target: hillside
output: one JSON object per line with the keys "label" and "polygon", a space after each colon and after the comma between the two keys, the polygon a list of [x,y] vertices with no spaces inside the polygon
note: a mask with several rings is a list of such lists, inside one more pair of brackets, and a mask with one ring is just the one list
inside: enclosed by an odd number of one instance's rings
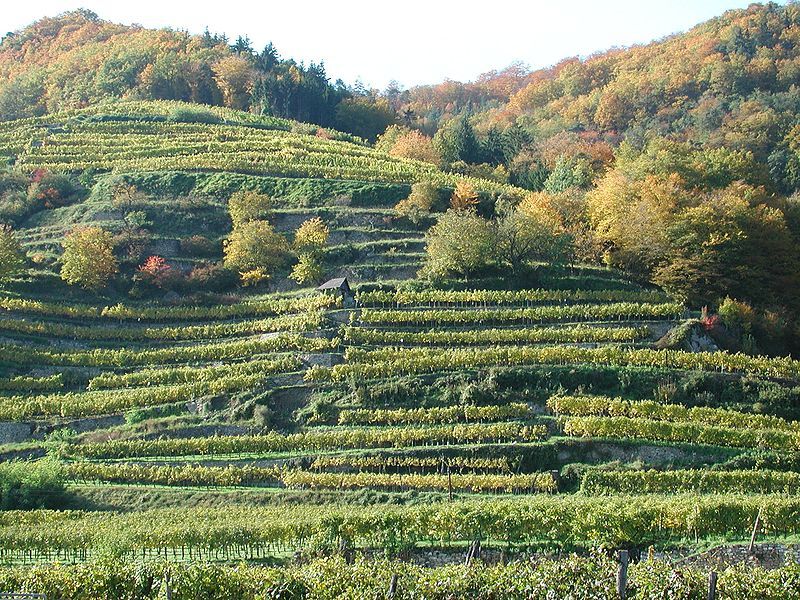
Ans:
{"label": "hillside", "polygon": [[[800,534],[800,362],[785,353],[798,275],[796,201],[772,194],[759,157],[747,151],[664,138],[637,150],[629,139],[603,168],[565,150],[538,193],[510,184],[500,171],[419,160],[334,128],[209,104],[103,96],[90,91],[91,100],[0,123],[0,360],[0,589],[77,600],[101,598],[479,598],[614,598],[622,553],[630,558],[627,598],[707,597],[709,571],[717,572],[720,598],[796,598],[800,573],[792,548]],[[0,47],[29,51],[14,77],[105,39],[155,35],[88,19],[69,36],[63,25],[74,17],[38,22],[31,42],[12,35]],[[673,44],[748,13],[736,13],[660,44]],[[334,277],[345,277],[352,291],[314,289]],[[755,7],[752,14],[793,14],[791,7]],[[585,64],[645,52],[640,48],[597,57]]]}
{"label": "hillside", "polygon": [[[407,91],[399,110],[412,126],[430,133],[444,165],[466,174],[504,174],[509,182],[537,192],[539,201],[554,207],[579,243],[583,260],[601,261],[657,284],[696,307],[717,307],[728,297],[748,304],[765,324],[769,312],[796,328],[800,306],[796,293],[798,267],[794,259],[800,236],[797,217],[798,163],[798,36],[800,17],[796,3],[753,5],[744,10],[733,10],[681,33],[645,45],[608,50],[582,59],[569,58],[547,69],[530,72],[513,68],[465,86],[452,82]],[[758,326],[761,351],[796,354],[795,334],[765,333],[769,327]],[[742,245],[732,241],[735,236],[753,241]]]}
{"label": "hillside", "polygon": [[[758,511],[772,536],[796,536],[795,499],[800,366],[793,360],[714,352],[697,317],[664,294],[604,267],[539,265],[512,286],[491,275],[429,284],[414,275],[425,259],[423,232],[446,204],[416,222],[399,216],[392,207],[418,178],[456,185],[460,180],[425,164],[391,157],[333,130],[320,137],[315,127],[218,109],[159,103],[118,103],[3,124],[2,149],[19,172],[40,172],[35,191],[61,173],[71,177],[71,195],[45,194],[50,200],[19,216],[15,227],[34,269],[8,286],[2,296],[0,399],[4,458],[38,458],[39,479],[45,511],[5,513],[1,556],[12,562],[97,559],[113,539],[113,555],[253,561],[294,551],[314,553],[379,548],[401,554],[440,545],[446,555],[475,540],[513,554],[535,548],[646,547],[679,553],[723,537],[727,542],[747,539]],[[346,274],[355,288],[355,305],[293,285],[279,269],[265,288],[173,286],[170,293],[129,284],[142,258],[156,253],[187,273],[221,259],[221,239],[231,236],[228,199],[244,188],[270,197],[269,222],[289,239],[303,221],[320,216],[330,231],[323,258],[327,275]],[[135,207],[144,244],[133,257],[118,245],[121,271],[104,291],[89,293],[57,278],[64,236],[77,225],[95,225],[123,235]],[[688,317],[690,336],[661,350],[653,343]],[[484,193],[479,210],[489,212],[503,186],[475,180]],[[8,481],[19,466],[3,466]],[[74,512],[50,512],[45,507],[71,508]],[[202,235],[210,244],[186,243]],[[615,520],[624,509],[631,523]],[[129,207],[119,194],[137,198]],[[656,515],[675,515],[667,524]]]}

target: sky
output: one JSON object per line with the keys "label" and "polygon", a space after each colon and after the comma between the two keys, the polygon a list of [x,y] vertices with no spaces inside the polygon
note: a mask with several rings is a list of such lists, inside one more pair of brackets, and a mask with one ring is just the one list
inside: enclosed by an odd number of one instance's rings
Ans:
{"label": "sky", "polygon": [[271,40],[283,56],[308,63],[323,60],[330,78],[382,89],[393,79],[405,87],[448,80],[471,81],[481,74],[520,61],[534,68],[546,67],[570,56],[584,56],[610,48],[646,42],[685,30],[728,9],[747,7],[751,0],[496,0],[477,2],[470,0],[293,0],[288,2],[231,0],[210,2],[202,0],[30,0],[22,2],[6,0],[0,12],[0,32],[14,31],[42,17],[80,8],[90,9],[104,19],[127,24],[136,23],[149,27],[169,27],[200,34],[207,26],[212,33],[226,33],[232,40],[241,35],[247,36],[258,51]]}

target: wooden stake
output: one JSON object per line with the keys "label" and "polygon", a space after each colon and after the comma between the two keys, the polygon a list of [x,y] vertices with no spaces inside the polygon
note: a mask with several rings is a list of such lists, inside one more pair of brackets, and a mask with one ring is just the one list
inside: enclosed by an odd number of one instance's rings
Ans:
{"label": "wooden stake", "polygon": [[708,583],[708,589],[707,600],[716,600],[717,576],[717,572],[712,570],[709,574]]}
{"label": "wooden stake", "polygon": [[398,575],[395,573],[391,575],[390,583],[388,593],[388,598],[392,599],[396,595],[398,579]]}
{"label": "wooden stake", "polygon": [[172,600],[171,579],[169,571],[166,571],[164,577],[165,590],[166,596],[166,600]]}
{"label": "wooden stake", "polygon": [[465,566],[469,566],[472,560],[473,555],[475,546],[475,541],[471,542],[468,548],[465,559]]}
{"label": "wooden stake", "polygon": [[627,575],[629,560],[629,553],[626,549],[619,552],[619,565],[617,577],[617,590],[619,598],[622,600],[626,599],[627,584],[628,574]]}
{"label": "wooden stake", "polygon": [[760,525],[762,510],[760,507],[755,520],[748,550],[748,554],[753,554],[755,542]]}

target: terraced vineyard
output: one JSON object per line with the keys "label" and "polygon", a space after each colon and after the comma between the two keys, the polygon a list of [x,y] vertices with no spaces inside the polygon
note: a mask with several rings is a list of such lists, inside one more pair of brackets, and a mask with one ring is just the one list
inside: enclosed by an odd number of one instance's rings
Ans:
{"label": "terraced vineyard", "polygon": [[[182,103],[149,102],[145,103],[116,103],[7,123],[0,126],[0,156],[14,157],[17,165],[27,170],[80,171],[87,169],[112,170],[119,172],[191,170],[217,171],[287,176],[404,183],[430,178],[441,185],[451,185],[458,179],[454,176],[442,173],[429,163],[395,158],[372,149],[359,139],[337,132],[314,135],[320,128],[268,117],[255,117],[246,113],[215,108],[193,109],[183,104],[189,116],[174,116],[175,107]],[[511,187],[482,180],[474,180],[480,188],[499,191]]]}
{"label": "terraced vineyard", "polygon": [[[311,137],[296,124],[214,109],[217,124],[170,121],[170,105],[122,103],[0,126],[0,148],[20,166],[70,172],[97,169],[83,201],[35,214],[17,228],[26,251],[43,255],[29,279],[18,281],[0,295],[0,414],[5,474],[23,468],[66,479],[59,510],[11,510],[0,514],[0,559],[17,565],[47,561],[81,562],[111,555],[123,565],[142,558],[175,561],[284,560],[294,551],[314,555],[386,550],[395,557],[437,548],[461,554],[478,540],[484,549],[508,553],[605,548],[687,553],[715,543],[747,541],[755,529],[758,539],[791,540],[800,534],[800,362],[655,343],[677,326],[702,337],[699,317],[661,292],[600,267],[539,265],[525,284],[502,290],[494,280],[446,281],[436,286],[413,278],[424,255],[424,231],[434,217],[416,224],[397,217],[390,207],[423,176],[448,187],[451,178],[428,166],[389,157],[345,136]],[[326,251],[326,274],[348,276],[356,292],[352,302],[275,280],[272,290],[142,301],[111,290],[104,297],[66,289],[55,277],[60,237],[78,223],[103,223],[119,231],[125,224],[109,203],[108,189],[122,181],[148,193],[144,204],[159,252],[177,265],[195,261],[180,249],[180,240],[201,231],[217,241],[227,235],[226,198],[240,188],[262,190],[273,197],[272,223],[288,235],[305,219],[319,215],[332,231]],[[551,579],[549,567],[522,563],[493,570],[491,576]],[[389,562],[383,567],[425,589],[425,573]],[[615,571],[607,558],[573,559],[586,570]],[[23,582],[32,570],[0,570],[0,581]],[[642,562],[633,573],[643,587],[654,564]],[[249,567],[252,577],[280,577],[265,567]],[[330,568],[342,573],[357,568],[331,558]],[[502,186],[482,181],[484,192],[502,192]],[[703,574],[686,573],[695,586]],[[12,460],[34,458],[36,467]]]}

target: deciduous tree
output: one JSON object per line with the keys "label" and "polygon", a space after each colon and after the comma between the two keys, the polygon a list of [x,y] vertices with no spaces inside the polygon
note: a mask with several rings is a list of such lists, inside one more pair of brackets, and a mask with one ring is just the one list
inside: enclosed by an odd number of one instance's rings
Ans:
{"label": "deciduous tree", "polygon": [[426,234],[426,260],[420,275],[433,279],[439,279],[452,275],[468,276],[475,273],[489,264],[493,256],[493,244],[494,238],[491,225],[472,210],[457,210],[451,209],[439,217],[435,225],[430,228]]}
{"label": "deciduous tree", "polygon": [[248,104],[255,74],[250,62],[244,56],[232,55],[224,58],[213,65],[214,79],[222,93],[225,105],[231,108],[240,109],[246,109]]}
{"label": "deciduous tree", "polygon": [[272,205],[270,197],[265,194],[250,190],[240,190],[231,195],[228,201],[228,209],[230,217],[234,227],[253,220],[265,220],[271,215]]}
{"label": "deciduous tree", "polygon": [[242,273],[258,270],[270,276],[277,269],[285,265],[289,257],[289,245],[285,238],[274,230],[272,226],[266,221],[260,220],[253,220],[241,224],[234,229],[224,245],[224,263],[226,267]]}
{"label": "deciduous tree", "polygon": [[396,212],[401,216],[406,217],[414,223],[419,223],[425,216],[429,215],[434,204],[438,199],[439,194],[438,189],[431,181],[423,181],[412,184],[411,192],[409,196],[398,203],[395,207]]}
{"label": "deciduous tree", "polygon": [[78,285],[88,290],[97,291],[105,287],[111,278],[118,270],[118,265],[113,250],[113,243],[111,234],[98,227],[92,226],[76,228],[65,237],[63,244],[64,251],[62,257],[61,278],[71,285]]}
{"label": "deciduous tree", "polygon": [[459,180],[456,184],[455,188],[451,196],[450,204],[452,209],[457,210],[467,210],[475,208],[479,201],[479,197],[473,185],[468,180]]}

